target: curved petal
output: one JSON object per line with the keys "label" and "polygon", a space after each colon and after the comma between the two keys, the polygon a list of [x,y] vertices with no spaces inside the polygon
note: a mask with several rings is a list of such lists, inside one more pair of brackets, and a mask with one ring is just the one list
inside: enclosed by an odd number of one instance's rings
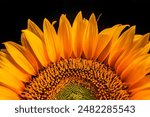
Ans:
{"label": "curved petal", "polygon": [[136,34],[134,36],[133,42],[135,43],[140,40],[143,36],[144,35]]}
{"label": "curved petal", "polygon": [[119,37],[119,36],[124,28],[128,26],[129,25],[119,25],[119,24],[115,27],[117,28],[114,32],[112,36],[111,40],[103,50],[99,56],[98,59],[101,63],[102,62],[107,59],[109,60],[105,63],[110,64],[110,59],[107,58],[109,58],[109,54],[111,54],[114,50],[113,49],[116,44]]}
{"label": "curved petal", "polygon": [[83,41],[83,50],[84,54],[87,59],[92,59],[94,55],[96,48],[98,40],[98,30],[96,18],[94,14],[92,13],[89,19],[89,22],[87,22],[87,27],[84,34]]}
{"label": "curved petal", "polygon": [[139,40],[136,44],[131,46],[130,49],[127,50],[120,56],[115,64],[115,68],[117,73],[120,74],[132,61],[142,55],[147,53],[149,50],[150,43],[149,45],[147,39],[148,39],[148,35],[147,34],[143,36],[142,39]]}
{"label": "curved petal", "polygon": [[138,92],[143,90],[150,89],[150,78],[145,76],[144,78],[143,78],[133,85],[132,84],[129,88],[129,92],[131,92],[131,96],[132,95]]}
{"label": "curved petal", "polygon": [[109,56],[108,62],[109,66],[112,66],[110,67],[114,66],[115,63],[118,58],[126,48],[130,47],[133,42],[133,40],[135,32],[135,26],[133,26],[130,28],[122,34],[116,42],[112,49],[112,50]]}
{"label": "curved petal", "polygon": [[60,18],[58,31],[58,35],[60,39],[61,43],[61,56],[66,59],[67,59],[71,56],[72,52],[72,37],[71,30],[71,26],[68,20],[65,15],[62,15]]}
{"label": "curved petal", "polygon": [[17,94],[13,91],[8,88],[4,87],[5,86],[0,86],[0,100],[8,100],[6,99],[13,100],[19,100],[19,98],[18,94]]}
{"label": "curved petal", "polygon": [[11,97],[3,95],[0,94],[0,100],[19,100],[19,97]]}
{"label": "curved petal", "polygon": [[108,28],[101,31],[98,35],[98,40],[96,50],[94,54],[94,55],[93,59],[97,59],[103,50],[104,50],[111,40],[113,35],[115,31],[119,26],[120,25],[116,25],[111,28]]}
{"label": "curved petal", "polygon": [[132,48],[131,50],[133,51],[133,50],[144,47],[145,45],[149,43],[149,39],[150,33],[148,33],[144,35],[138,38],[140,39],[136,40],[136,42]]}
{"label": "curved petal", "polygon": [[150,90],[148,88],[147,90],[143,90],[136,93],[130,98],[133,100],[150,100]]}
{"label": "curved petal", "polygon": [[34,53],[38,59],[40,63],[44,66],[47,66],[49,62],[49,60],[47,60],[46,53],[44,49],[44,46],[42,40],[37,36],[35,34],[28,30],[23,30],[23,34],[24,33],[27,40],[27,41],[32,49]]}
{"label": "curved petal", "polygon": [[16,63],[21,67],[28,73],[30,74],[35,75],[38,70],[38,67],[36,62],[34,58],[31,53],[21,46],[13,42],[5,42],[4,45],[5,45],[7,50]]}
{"label": "curved petal", "polygon": [[105,62],[106,58],[108,57],[109,53],[112,43],[112,41],[110,41],[100,54],[98,58],[98,61],[103,62]]}
{"label": "curved petal", "polygon": [[122,72],[121,76],[121,80],[126,82],[129,86],[131,86],[139,81],[143,78],[144,78],[147,73],[149,73],[149,70],[148,70],[150,63],[150,58],[148,54],[147,56],[145,55],[142,56],[136,59]]}
{"label": "curved petal", "polygon": [[73,23],[72,30],[72,46],[73,52],[76,58],[77,58],[81,57],[83,46],[82,48],[83,42],[83,38],[85,31],[86,27],[85,22],[85,20],[83,20],[81,10],[77,15]]}
{"label": "curved petal", "polygon": [[23,88],[24,88],[24,84],[14,76],[6,71],[4,69],[0,68],[0,84],[4,84],[3,85],[8,87],[13,90],[18,94],[20,94]]}
{"label": "curved petal", "polygon": [[27,29],[36,35],[41,39],[43,40],[44,38],[43,32],[41,30],[36,24],[29,19],[28,20],[28,24]]}
{"label": "curved petal", "polygon": [[39,61],[31,47],[26,38],[24,33],[22,33],[21,36],[21,43],[29,52],[30,50],[30,52],[34,57],[38,65],[38,68],[42,68],[42,65]]}
{"label": "curved petal", "polygon": [[55,62],[59,60],[60,58],[60,41],[52,24],[46,19],[44,19],[44,23],[43,27],[44,33],[44,39],[46,47],[47,52],[50,60],[53,62]]}
{"label": "curved petal", "polygon": [[[10,58],[11,57],[6,54],[4,52],[2,56],[2,54],[0,54],[0,62],[1,68],[2,68],[9,72],[10,73],[11,73],[15,76],[16,76],[17,79],[25,82],[29,80],[31,76],[31,75],[28,74],[24,71],[17,65],[16,65],[12,59]],[[1,51],[0,53],[2,53]]]}
{"label": "curved petal", "polygon": [[98,36],[98,40],[96,49],[94,54],[93,59],[96,60],[105,48],[108,44],[109,43],[111,38],[110,37],[109,35],[99,34]]}

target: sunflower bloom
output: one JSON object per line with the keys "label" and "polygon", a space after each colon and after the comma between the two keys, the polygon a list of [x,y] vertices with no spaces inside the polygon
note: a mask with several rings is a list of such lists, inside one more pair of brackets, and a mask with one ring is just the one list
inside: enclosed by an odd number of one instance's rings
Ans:
{"label": "sunflower bloom", "polygon": [[9,99],[34,100],[54,99],[58,100],[77,99],[91,99],[114,100],[137,99],[141,99],[143,100],[150,99],[150,79],[149,75],[150,71],[150,56],[148,52],[150,48],[149,33],[143,35],[135,34],[135,26],[124,25],[120,24],[114,25],[113,27],[107,28],[99,32],[95,15],[92,13],[88,20],[82,17],[82,13],[80,11],[75,18],[72,26],[66,16],[67,15],[62,14],[59,21],[58,31],[55,30],[54,25],[55,22],[51,23],[45,18],[43,22],[43,31],[32,21],[28,19],[28,25],[26,30],[22,30],[21,39],[21,43],[20,45],[11,41],[4,42],[5,48],[0,51],[0,99]]}

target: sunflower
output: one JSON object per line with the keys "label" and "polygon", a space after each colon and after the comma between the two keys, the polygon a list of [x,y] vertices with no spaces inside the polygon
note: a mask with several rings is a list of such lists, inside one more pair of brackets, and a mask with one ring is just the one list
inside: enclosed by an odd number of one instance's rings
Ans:
{"label": "sunflower", "polygon": [[55,30],[54,26],[56,22],[51,23],[45,18],[43,22],[43,31],[33,22],[29,18],[28,22],[27,29],[22,30],[21,39],[21,45],[11,41],[3,42],[6,48],[0,50],[0,99],[4,99],[39,100],[49,99],[56,100],[86,100],[90,99],[103,100],[116,100],[141,99],[143,100],[150,99],[150,80],[149,76],[150,70],[150,59],[149,50],[150,46],[149,37],[149,33],[143,35],[135,34],[135,26],[124,25],[120,24],[114,25],[113,27],[107,28],[99,32],[95,15],[93,12],[88,20],[82,17],[81,10],[75,18],[73,24],[71,25],[66,16],[67,15],[62,14],[59,21],[58,31]]}

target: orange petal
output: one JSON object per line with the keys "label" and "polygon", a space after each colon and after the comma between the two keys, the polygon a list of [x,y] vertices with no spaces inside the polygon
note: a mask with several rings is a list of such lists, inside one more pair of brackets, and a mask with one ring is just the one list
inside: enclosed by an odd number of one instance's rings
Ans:
{"label": "orange petal", "polygon": [[143,38],[143,35],[137,34],[135,35],[134,36],[134,40],[133,40],[135,43],[141,39],[142,36]]}
{"label": "orange petal", "polygon": [[148,90],[143,90],[136,93],[130,98],[133,100],[150,100],[150,89],[146,89]]}
{"label": "orange petal", "polygon": [[109,57],[108,64],[111,66],[113,66],[118,58],[121,54],[126,48],[130,47],[133,42],[133,40],[135,32],[135,26],[132,26],[132,27],[123,33],[118,40],[114,48],[114,51],[111,52]]}
{"label": "orange petal", "polygon": [[92,59],[95,52],[98,40],[98,30],[96,18],[94,14],[92,12],[92,14],[89,19],[89,22],[87,22],[87,26],[86,30],[84,34],[83,41],[83,50],[84,54],[87,59]]}
{"label": "orange petal", "polygon": [[23,34],[24,33],[27,40],[27,41],[32,49],[34,53],[38,59],[40,63],[44,66],[47,66],[49,62],[49,60],[47,60],[46,54],[47,54],[44,48],[44,46],[42,40],[37,36],[35,34],[28,30],[23,30]]}
{"label": "orange petal", "polygon": [[98,39],[97,46],[94,54],[93,59],[96,60],[104,49],[108,44],[109,43],[111,38],[110,37],[109,35],[99,34]]}
{"label": "orange petal", "polygon": [[50,60],[53,62],[55,62],[59,60],[60,58],[60,41],[52,24],[46,19],[44,19],[44,23],[43,27],[44,31],[44,39],[46,47],[47,52]]}
{"label": "orange petal", "polygon": [[0,100],[19,100],[19,97],[11,97],[3,95],[0,94]]}
{"label": "orange petal", "polygon": [[30,76],[30,75],[23,71],[19,66],[15,64],[13,60],[12,61],[11,57],[4,53],[3,54],[5,55],[0,55],[0,60],[1,68],[2,68],[9,72],[10,73],[11,73],[15,76],[16,76],[17,79],[25,82],[29,80]]}
{"label": "orange petal", "polygon": [[97,59],[101,53],[104,49],[105,47],[106,49],[106,47],[111,40],[112,38],[112,36],[115,31],[118,27],[120,25],[116,25],[111,28],[104,29],[104,30],[100,32],[98,36],[98,40],[96,50],[94,54],[94,55],[93,59]]}
{"label": "orange petal", "polygon": [[71,26],[68,20],[65,15],[62,15],[60,18],[58,31],[58,35],[60,39],[61,43],[61,55],[62,57],[67,59],[71,56],[72,52],[72,37],[71,30]]}
{"label": "orange petal", "polygon": [[21,33],[21,44],[31,52],[32,50],[28,42],[27,41],[27,40],[24,33]]}
{"label": "orange petal", "polygon": [[115,67],[117,74],[121,74],[135,59],[139,57],[148,53],[150,45],[150,43],[148,44],[144,47],[139,49],[139,50],[131,52],[125,51],[127,52],[122,54],[122,55],[118,60],[115,65]]}
{"label": "orange petal", "polygon": [[31,47],[26,38],[24,33],[22,33],[21,36],[21,43],[26,49],[30,51],[30,52],[34,57],[38,65],[38,68],[41,68],[42,66],[38,59],[34,53]]}
{"label": "orange petal", "polygon": [[145,45],[148,43],[147,39],[148,41],[148,36],[147,34],[143,36],[142,39],[138,40],[138,42],[130,47],[131,48],[127,50],[123,53],[122,54],[118,59],[116,63],[115,62],[115,66],[117,73],[118,73],[120,74],[123,70],[124,69],[136,58],[139,56],[141,56],[141,55],[146,53],[150,50],[149,49],[148,45]]}
{"label": "orange petal", "polygon": [[133,51],[143,47],[147,44],[149,43],[149,39],[150,33],[149,33],[145,34],[145,35],[140,37],[132,47],[131,51]]}
{"label": "orange petal", "polygon": [[[115,24],[114,29],[115,29],[113,35],[112,33],[112,37],[111,40],[103,50],[100,55],[99,54],[98,60],[102,62],[107,59],[108,59],[110,53],[113,52],[113,47],[116,45],[117,41],[118,38],[123,29],[127,26],[129,25],[118,25],[120,24],[116,25]],[[105,62],[108,64],[110,64],[108,62],[110,61]],[[106,32],[110,35],[111,33]],[[113,27],[111,28],[113,29]],[[111,31],[113,32],[113,30]]]}
{"label": "orange petal", "polygon": [[142,56],[136,59],[123,71],[121,75],[121,79],[127,83],[128,85],[132,85],[136,83],[141,80],[141,79],[145,77],[145,75],[149,72],[148,70],[150,62],[150,58],[148,54],[147,56],[145,55],[143,56]]}
{"label": "orange petal", "polygon": [[28,25],[27,29],[36,35],[41,39],[43,40],[44,36],[43,33],[39,27],[33,22],[29,19],[28,20]]}
{"label": "orange petal", "polygon": [[143,78],[139,81],[133,85],[132,85],[129,87],[128,88],[129,92],[131,92],[131,96],[132,95],[138,92],[143,90],[150,89],[150,78],[149,77],[145,77]]}
{"label": "orange petal", "polygon": [[18,95],[24,87],[24,84],[14,76],[13,75],[9,73],[5,70],[1,68],[0,69],[0,84],[2,84],[10,88],[16,92]]}
{"label": "orange petal", "polygon": [[19,66],[23,68],[24,70],[30,74],[35,75],[38,69],[37,63],[36,62],[34,58],[30,52],[28,50],[23,47],[13,42],[5,42],[4,45],[5,45],[7,50],[11,56]]}
{"label": "orange petal", "polygon": [[84,21],[82,17],[82,15],[81,10],[77,15],[73,23],[72,30],[72,46],[73,52],[76,58],[79,58],[81,56],[82,52],[83,37],[85,32],[86,27]]}
{"label": "orange petal", "polygon": [[0,100],[19,100],[19,98],[18,94],[17,94],[13,91],[8,88],[1,86],[0,87]]}

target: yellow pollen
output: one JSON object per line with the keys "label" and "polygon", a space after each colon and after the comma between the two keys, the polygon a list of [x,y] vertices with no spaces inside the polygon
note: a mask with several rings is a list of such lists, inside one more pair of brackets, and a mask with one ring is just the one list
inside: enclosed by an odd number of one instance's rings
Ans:
{"label": "yellow pollen", "polygon": [[[25,88],[21,95],[20,96],[21,99],[29,99],[40,100],[61,99],[95,99],[100,100],[98,99],[105,100],[122,100],[129,99],[130,94],[129,94],[127,85],[121,81],[119,76],[117,75],[113,69],[102,63],[96,61],[83,59],[71,59],[71,58],[67,60],[61,60],[57,63],[53,63],[39,71],[39,72],[36,76],[32,77],[31,81],[25,84]],[[70,94],[67,94],[68,90],[68,85],[70,88]]]}

